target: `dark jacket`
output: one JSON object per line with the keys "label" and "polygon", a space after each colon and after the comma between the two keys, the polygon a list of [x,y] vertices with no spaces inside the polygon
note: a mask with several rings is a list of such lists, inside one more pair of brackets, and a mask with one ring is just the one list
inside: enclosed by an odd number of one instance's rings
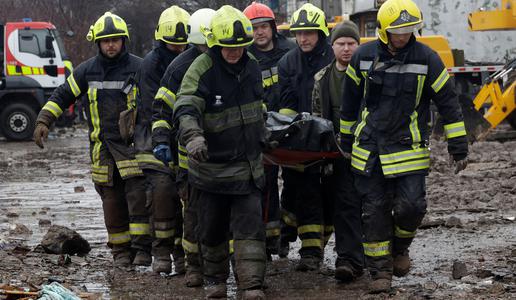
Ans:
{"label": "dark jacket", "polygon": [[[330,97],[331,97],[330,88],[330,78],[331,72],[334,67],[336,63],[335,58],[331,63],[315,74],[314,79],[314,87],[312,93],[312,114],[316,116],[324,118],[333,122],[334,131],[337,133],[339,132],[339,120],[334,120],[334,113]],[[335,112],[337,115],[340,111]]]}
{"label": "dark jacket", "polygon": [[171,169],[153,156],[152,153],[153,148],[151,131],[152,123],[152,106],[160,85],[160,81],[167,67],[178,54],[167,49],[165,42],[159,42],[156,47],[145,56],[143,60],[138,80],[140,95],[137,102],[138,112],[134,140],[136,149],[138,153],[137,158],[142,168],[147,169],[152,169],[164,172],[171,172]]}
{"label": "dark jacket", "polygon": [[92,162],[92,179],[97,185],[113,185],[113,173],[116,166],[122,178],[125,179],[130,177],[143,175],[135,158],[135,151],[133,147],[125,142],[120,135],[118,120],[121,112],[136,105],[136,85],[127,94],[123,93],[124,85],[128,78],[136,75],[140,67],[141,59],[124,51],[117,59],[108,59],[100,54],[87,60],[79,65],[68,78],[66,82],[56,89],[43,109],[51,113],[52,118],[56,118],[77,99],[86,94],[88,98],[89,104],[86,108],[89,126],[90,151]]}
{"label": "dark jacket", "polygon": [[246,52],[237,64],[231,65],[225,62],[220,52],[220,48],[215,46],[206,53],[199,56],[192,64],[185,75],[174,111],[174,120],[179,123],[179,141],[185,145],[196,136],[202,135],[206,139],[209,159],[205,163],[188,158],[189,171],[188,178],[190,183],[196,188],[214,193],[229,194],[248,194],[256,187],[260,189],[264,187],[264,177],[262,159],[262,151],[264,139],[264,123],[262,109],[263,90],[260,69],[256,60],[250,58]]}
{"label": "dark jacket", "polygon": [[279,111],[280,91],[278,73],[278,62],[288,51],[296,47],[296,44],[285,37],[275,33],[273,42],[275,47],[271,50],[266,52],[261,51],[253,44],[248,47],[248,51],[258,60],[262,73],[262,77],[264,92],[264,102],[266,105],[268,111]]}
{"label": "dark jacket", "polygon": [[152,140],[153,146],[160,144],[164,144],[172,146],[170,142],[175,140],[175,137],[171,135],[172,131],[172,123],[173,107],[176,101],[176,96],[179,91],[180,85],[187,70],[192,63],[202,52],[196,47],[191,47],[179,55],[170,63],[161,79],[159,90],[152,106]]}
{"label": "dark jacket", "polygon": [[363,45],[357,49],[346,72],[345,85],[342,102],[340,128],[343,151],[352,152],[352,165],[355,172],[366,175],[370,173],[376,162],[380,161],[384,176],[393,177],[416,173],[427,173],[430,163],[428,144],[430,113],[430,98],[434,101],[444,121],[448,142],[448,151],[457,159],[465,158],[468,151],[467,138],[461,111],[453,85],[446,68],[437,54],[432,50],[412,37],[407,46],[394,56],[388,52],[387,47],[378,40]]}
{"label": "dark jacket", "polygon": [[303,53],[299,47],[290,50],[278,63],[280,92],[280,113],[285,113],[290,114],[304,112],[311,112],[312,100],[312,91],[314,83],[314,75],[333,60],[334,56],[333,51],[331,47],[324,38],[320,34],[318,44],[310,53]]}

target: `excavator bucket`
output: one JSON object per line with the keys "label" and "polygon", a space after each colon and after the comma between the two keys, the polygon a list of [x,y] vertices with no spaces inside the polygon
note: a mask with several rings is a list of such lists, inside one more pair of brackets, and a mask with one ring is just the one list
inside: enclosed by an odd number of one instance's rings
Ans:
{"label": "excavator bucket", "polygon": [[[482,117],[488,122],[489,126],[484,132],[480,132],[476,137],[481,140],[486,137],[490,130],[498,126],[501,122],[514,116],[514,112],[516,109],[515,89],[516,85],[515,75],[516,71],[516,60],[513,60],[502,69],[491,75],[481,89],[473,101],[474,107],[478,112],[484,108],[488,109],[487,110]],[[508,76],[508,81],[507,79],[504,85],[503,79]],[[508,121],[513,125],[511,120]]]}

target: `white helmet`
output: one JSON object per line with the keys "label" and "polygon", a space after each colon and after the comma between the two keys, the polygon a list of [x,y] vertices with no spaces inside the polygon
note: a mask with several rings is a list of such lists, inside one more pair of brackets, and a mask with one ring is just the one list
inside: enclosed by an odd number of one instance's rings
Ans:
{"label": "white helmet", "polygon": [[188,42],[194,44],[206,44],[206,40],[204,35],[200,32],[201,25],[204,27],[210,27],[211,20],[217,11],[209,8],[203,8],[194,12],[190,17],[188,24],[189,29],[188,38]]}

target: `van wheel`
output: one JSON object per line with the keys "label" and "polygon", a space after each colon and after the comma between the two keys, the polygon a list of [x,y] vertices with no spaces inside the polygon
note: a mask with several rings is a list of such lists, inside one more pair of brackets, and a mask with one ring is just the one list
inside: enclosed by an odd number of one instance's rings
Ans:
{"label": "van wheel", "polygon": [[21,103],[12,103],[3,109],[0,115],[0,127],[4,136],[9,140],[28,140],[32,138],[33,132],[35,128],[35,123],[37,116],[36,112],[29,106],[25,104]]}

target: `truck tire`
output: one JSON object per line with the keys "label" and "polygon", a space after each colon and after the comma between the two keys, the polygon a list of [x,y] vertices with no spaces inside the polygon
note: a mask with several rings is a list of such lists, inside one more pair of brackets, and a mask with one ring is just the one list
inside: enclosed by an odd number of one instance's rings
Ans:
{"label": "truck tire", "polygon": [[6,106],[3,110],[0,115],[0,127],[5,138],[9,140],[28,140],[32,138],[33,132],[35,128],[35,123],[37,116],[36,112],[30,106],[23,103],[11,103]]}

